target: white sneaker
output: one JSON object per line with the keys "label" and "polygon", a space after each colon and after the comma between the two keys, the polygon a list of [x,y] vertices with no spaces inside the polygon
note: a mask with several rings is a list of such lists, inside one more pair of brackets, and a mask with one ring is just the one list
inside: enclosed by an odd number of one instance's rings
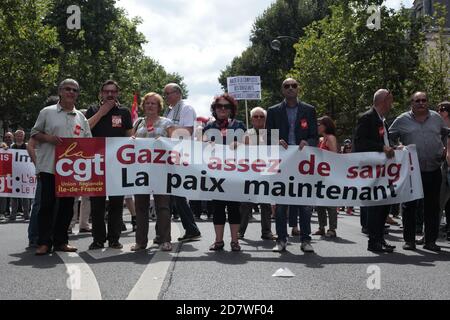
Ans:
{"label": "white sneaker", "polygon": [[302,242],[301,245],[301,250],[304,252],[308,252],[313,253],[314,251],[313,247],[312,246],[309,242]]}
{"label": "white sneaker", "polygon": [[282,241],[277,241],[275,247],[271,250],[274,252],[282,252],[286,251],[286,242]]}

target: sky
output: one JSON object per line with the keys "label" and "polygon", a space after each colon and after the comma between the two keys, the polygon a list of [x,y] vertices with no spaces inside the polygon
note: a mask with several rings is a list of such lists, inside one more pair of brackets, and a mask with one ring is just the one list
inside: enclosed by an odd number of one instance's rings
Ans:
{"label": "sky", "polygon": [[[222,92],[218,79],[222,70],[250,44],[249,37],[255,19],[267,9],[275,0],[127,0],[117,0],[117,6],[125,9],[130,17],[140,16],[144,20],[137,30],[144,34],[148,42],[144,47],[146,54],[156,60],[169,72],[176,72],[183,76],[189,92],[187,101],[195,108],[198,116],[210,116],[210,103],[214,96]],[[389,7],[397,9],[403,1],[404,7],[411,7],[413,0],[388,0],[384,3]]]}

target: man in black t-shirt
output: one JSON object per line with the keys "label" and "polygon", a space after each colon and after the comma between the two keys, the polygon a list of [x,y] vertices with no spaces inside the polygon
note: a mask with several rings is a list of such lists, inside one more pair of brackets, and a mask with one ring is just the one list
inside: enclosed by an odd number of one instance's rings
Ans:
{"label": "man in black t-shirt", "polygon": [[[99,105],[91,106],[86,113],[93,137],[127,137],[131,136],[133,126],[132,125],[131,114],[128,108],[120,106],[118,99],[120,87],[115,80],[108,80],[102,84],[100,91],[101,100]],[[108,224],[108,234],[106,234],[105,221],[106,197],[91,197],[91,208],[92,226],[93,242],[88,249],[100,249],[104,247],[104,243],[108,240],[110,248],[120,249],[123,247],[119,241],[123,222],[122,217],[124,196],[109,196]]]}

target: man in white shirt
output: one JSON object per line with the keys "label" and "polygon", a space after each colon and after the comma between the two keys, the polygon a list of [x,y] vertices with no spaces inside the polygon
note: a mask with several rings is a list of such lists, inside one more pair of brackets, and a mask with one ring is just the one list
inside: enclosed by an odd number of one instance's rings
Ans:
{"label": "man in white shirt", "polygon": [[[186,133],[182,135],[192,136],[196,117],[196,113],[193,107],[185,103],[182,99],[182,89],[177,83],[170,83],[165,86],[163,95],[168,105],[167,111],[163,115],[170,119],[175,125],[177,127],[175,132],[178,133],[182,130]],[[197,239],[201,237],[201,234],[195,222],[193,213],[187,202],[186,198],[177,196],[172,196],[173,200],[171,203],[173,203],[176,211],[179,215],[181,219],[183,227],[186,231],[184,236],[177,239],[180,241],[188,241]]]}

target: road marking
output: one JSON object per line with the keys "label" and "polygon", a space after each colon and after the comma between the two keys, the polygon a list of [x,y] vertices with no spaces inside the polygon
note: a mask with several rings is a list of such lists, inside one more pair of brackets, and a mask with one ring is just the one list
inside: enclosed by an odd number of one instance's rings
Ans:
{"label": "road marking", "polygon": [[66,267],[68,275],[67,284],[68,288],[71,289],[71,300],[102,300],[101,293],[97,280],[93,272],[87,263],[76,253],[57,252],[57,254],[63,261]]}
{"label": "road marking", "polygon": [[[172,252],[155,251],[154,256],[129,294],[126,300],[157,300],[163,283],[172,261],[177,254],[179,243],[173,243],[173,248]],[[180,235],[180,230],[177,223],[171,223],[171,236],[174,242]]]}
{"label": "road marking", "polygon": [[131,253],[131,247],[134,243],[130,243],[126,244],[123,244],[123,248],[121,249],[104,248],[104,249],[89,250],[85,251],[88,254],[93,258],[97,260],[108,258],[125,254]]}

